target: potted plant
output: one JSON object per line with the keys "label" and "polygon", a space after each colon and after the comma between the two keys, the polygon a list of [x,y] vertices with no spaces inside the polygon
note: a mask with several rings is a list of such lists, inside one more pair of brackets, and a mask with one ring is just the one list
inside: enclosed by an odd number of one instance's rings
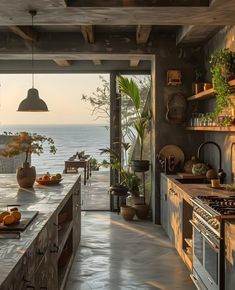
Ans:
{"label": "potted plant", "polygon": [[232,120],[232,114],[228,116],[228,112],[223,115],[225,110],[229,108],[234,108],[234,105],[231,99],[231,89],[228,82],[235,76],[235,52],[232,51],[226,48],[219,50],[212,54],[210,59],[212,79],[213,84],[216,98],[216,103],[214,111],[210,113],[206,114],[205,119],[208,120],[213,120],[217,121],[220,126],[230,125]]}
{"label": "potted plant", "polygon": [[149,170],[149,160],[143,160],[143,150],[145,133],[149,127],[152,115],[150,111],[151,110],[144,109],[142,112],[140,106],[141,102],[141,98],[139,89],[137,85],[133,80],[134,79],[129,79],[119,75],[118,80],[119,90],[121,94],[123,94],[129,97],[132,103],[134,109],[136,113],[136,117],[133,121],[133,125],[136,130],[140,146],[140,155],[138,160],[132,160],[132,169],[136,172],[144,172]]}
{"label": "potted plant", "polygon": [[29,158],[31,154],[35,154],[39,155],[43,153],[43,143],[46,142],[49,144],[50,153],[54,154],[56,153],[56,149],[54,145],[54,142],[52,138],[48,138],[45,136],[39,135],[35,133],[22,132],[14,133],[14,136],[11,132],[7,133],[5,131],[5,135],[11,136],[4,149],[0,150],[0,156],[9,157],[15,156],[25,152],[25,159],[21,167],[17,168],[17,180],[20,187],[27,188],[32,187],[36,179],[36,170],[34,166],[30,167]]}
{"label": "potted plant", "polygon": [[[106,163],[106,165],[110,166],[112,169],[117,170],[118,174],[118,183],[111,185],[110,189],[110,193],[119,197],[122,196],[126,196],[130,190],[129,186],[132,186],[131,190],[137,189],[136,188],[134,184],[134,177],[131,182],[130,180],[131,174],[129,171],[129,167],[124,167],[121,161],[121,157],[120,154],[113,149],[106,147],[107,148],[100,149],[102,155],[103,154],[108,154],[110,157],[110,163]],[[121,213],[122,217],[126,220],[132,220],[135,214],[135,209],[131,206],[122,204],[121,207]],[[130,147],[129,143],[120,142],[121,146],[124,150],[125,154]]]}
{"label": "potted plant", "polygon": [[129,171],[124,171],[123,174],[124,179],[124,183],[128,188],[128,196],[126,199],[126,204],[129,206],[133,206],[136,204],[144,203],[144,196],[141,196],[139,186],[140,188],[140,180],[138,176],[134,174]]}
{"label": "potted plant", "polygon": [[205,72],[204,68],[200,67],[199,67],[194,70],[194,76],[195,82],[192,83],[192,90],[193,94],[197,94],[202,91],[204,90],[204,78]]}

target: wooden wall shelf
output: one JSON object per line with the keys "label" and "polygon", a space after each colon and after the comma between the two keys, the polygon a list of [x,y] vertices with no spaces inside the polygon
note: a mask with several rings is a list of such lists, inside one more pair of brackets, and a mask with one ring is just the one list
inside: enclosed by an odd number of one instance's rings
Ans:
{"label": "wooden wall shelf", "polygon": [[[208,99],[214,97],[214,89],[212,88],[207,90],[206,90],[199,93],[195,95],[191,96],[187,98],[188,101],[192,101],[203,100]],[[235,87],[235,79],[234,79],[230,81],[229,80],[229,84],[231,87]]]}
{"label": "wooden wall shelf", "polygon": [[225,132],[235,132],[235,126],[220,127],[218,126],[201,126],[199,127],[189,127],[185,128],[188,130],[195,131],[208,131]]}

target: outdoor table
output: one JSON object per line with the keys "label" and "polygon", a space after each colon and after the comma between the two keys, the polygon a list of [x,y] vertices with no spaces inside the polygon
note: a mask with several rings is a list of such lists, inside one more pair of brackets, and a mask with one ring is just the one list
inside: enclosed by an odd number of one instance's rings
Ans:
{"label": "outdoor table", "polygon": [[80,160],[73,159],[75,160],[69,160],[65,161],[65,164],[64,173],[68,173],[69,168],[70,169],[74,169],[83,168],[84,170],[84,185],[86,185],[86,180],[90,178],[88,177],[91,176],[91,158],[88,159]]}

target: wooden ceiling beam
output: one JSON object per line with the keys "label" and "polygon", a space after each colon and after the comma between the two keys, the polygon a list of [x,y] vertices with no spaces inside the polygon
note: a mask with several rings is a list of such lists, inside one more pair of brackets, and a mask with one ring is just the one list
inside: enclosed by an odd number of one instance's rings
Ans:
{"label": "wooden ceiling beam", "polygon": [[94,0],[66,0],[68,6],[71,7],[108,7],[123,7],[121,6],[130,7],[177,7],[181,6],[182,7],[199,7],[204,6],[208,7],[210,3],[210,0],[192,0],[188,1],[182,0],[147,0],[149,1],[143,0],[128,0],[116,1],[98,0],[100,1]]}
{"label": "wooden ceiling beam", "polygon": [[131,59],[129,63],[130,67],[137,67],[139,65],[140,59]]}
{"label": "wooden ceiling beam", "polygon": [[196,43],[205,42],[218,32],[224,26],[214,25],[207,26],[201,25],[195,25],[197,26],[191,25],[187,25],[189,26],[182,26],[179,30],[176,36],[176,44]]}
{"label": "wooden ceiling beam", "polygon": [[61,59],[53,59],[54,62],[59,66],[63,67],[67,67],[71,66],[72,63],[71,60]]}
{"label": "wooden ceiling beam", "polygon": [[91,25],[82,25],[81,27],[81,31],[84,38],[87,43],[94,43],[94,37],[93,26]]}
{"label": "wooden ceiling beam", "polygon": [[102,64],[101,60],[93,60],[94,65],[96,65],[97,66]]}
{"label": "wooden ceiling beam", "polygon": [[9,28],[13,33],[17,35],[22,39],[28,42],[28,43],[32,43],[32,39],[33,35],[32,31],[32,27],[27,27],[13,26],[9,26]]}
{"label": "wooden ceiling beam", "polygon": [[150,25],[139,25],[137,26],[136,35],[136,40],[137,44],[144,44],[144,46],[147,42],[149,38],[151,32],[152,26]]}

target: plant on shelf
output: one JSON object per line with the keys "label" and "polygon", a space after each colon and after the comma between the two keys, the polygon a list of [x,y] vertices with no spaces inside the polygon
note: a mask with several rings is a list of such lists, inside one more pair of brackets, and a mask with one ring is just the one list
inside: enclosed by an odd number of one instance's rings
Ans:
{"label": "plant on shelf", "polygon": [[49,146],[49,152],[55,155],[56,150],[53,139],[45,136],[36,134],[37,133],[20,132],[12,134],[11,132],[4,132],[5,135],[9,136],[9,140],[7,143],[5,148],[0,150],[0,156],[11,157],[22,154],[25,154],[25,159],[21,167],[17,169],[17,180],[20,186],[25,188],[32,187],[35,181],[36,177],[36,170],[34,166],[30,167],[29,161],[29,157],[33,154],[39,155],[43,153],[43,145],[46,141]]}
{"label": "plant on shelf", "polygon": [[192,88],[193,94],[197,94],[202,91],[203,91],[204,86],[205,70],[203,67],[197,67],[194,71],[194,76],[195,82],[192,84]]}
{"label": "plant on shelf", "polygon": [[224,110],[229,108],[234,107],[234,105],[231,99],[231,89],[228,82],[231,78],[235,76],[235,52],[232,51],[226,48],[223,49],[218,50],[213,54],[211,56],[210,62],[211,66],[211,70],[212,78],[216,99],[215,110],[205,115],[204,119],[209,121],[211,120],[215,121],[218,119],[218,125],[223,126],[230,125],[233,117],[229,115],[223,116],[223,118],[217,118],[222,115]]}
{"label": "plant on shelf", "polygon": [[138,172],[147,171],[149,168],[149,160],[143,160],[143,154],[144,140],[145,134],[150,127],[150,123],[152,116],[151,112],[148,108],[144,108],[142,112],[140,106],[141,102],[141,98],[140,91],[137,85],[134,81],[133,79],[129,79],[122,76],[118,76],[118,82],[119,90],[120,94],[129,97],[132,103],[134,110],[135,110],[136,118],[133,119],[133,125],[137,133],[137,137],[139,141],[140,147],[140,156],[139,160],[132,160],[132,166],[134,171],[140,171]]}

